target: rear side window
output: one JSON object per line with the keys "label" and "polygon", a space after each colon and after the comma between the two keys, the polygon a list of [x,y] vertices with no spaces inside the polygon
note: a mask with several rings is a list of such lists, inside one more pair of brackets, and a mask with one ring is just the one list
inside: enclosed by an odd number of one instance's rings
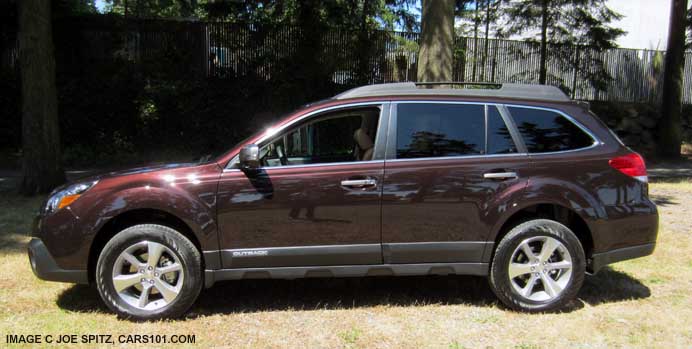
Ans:
{"label": "rear side window", "polygon": [[511,115],[515,122],[529,152],[534,153],[553,152],[571,150],[587,147],[593,144],[593,139],[576,125],[562,115],[552,111],[538,109],[517,107],[508,107]]}
{"label": "rear side window", "polygon": [[483,105],[446,104],[425,103],[416,104],[412,103],[403,103],[398,105],[397,114],[397,158],[413,158],[454,156],[483,154],[485,147],[485,113]]}

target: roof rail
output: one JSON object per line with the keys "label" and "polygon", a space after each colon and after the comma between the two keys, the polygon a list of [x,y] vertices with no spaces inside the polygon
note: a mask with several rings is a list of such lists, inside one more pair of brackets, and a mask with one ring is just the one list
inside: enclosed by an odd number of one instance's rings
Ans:
{"label": "roof rail", "polygon": [[[359,87],[344,92],[333,97],[335,99],[345,99],[361,97],[382,96],[425,96],[494,97],[553,101],[561,102],[570,101],[569,97],[557,87],[547,85],[502,83],[439,82],[424,82],[420,83],[408,82],[396,83],[378,84]],[[429,88],[433,86],[441,86],[438,88]],[[472,88],[476,86],[481,88]]]}

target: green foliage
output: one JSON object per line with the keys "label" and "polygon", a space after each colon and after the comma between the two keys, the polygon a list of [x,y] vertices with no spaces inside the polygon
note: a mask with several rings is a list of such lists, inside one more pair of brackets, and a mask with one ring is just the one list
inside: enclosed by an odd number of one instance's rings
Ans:
{"label": "green foliage", "polygon": [[[331,27],[358,29],[387,29],[392,30],[396,27],[411,30],[418,30],[418,19],[412,8],[417,4],[417,0],[367,0],[363,1],[345,0],[320,1],[310,0],[247,0],[225,1],[203,0],[106,0],[106,12],[130,17],[149,18],[193,18],[207,20],[264,24],[300,24],[306,22],[303,14],[310,13],[312,24],[327,24]],[[61,0],[65,1],[90,1],[88,0]]]}
{"label": "green foliage", "polygon": [[499,21],[502,14],[500,7],[502,0],[480,0],[476,1],[468,0],[457,0],[456,4],[455,17],[457,21],[456,26],[456,31],[457,35],[470,37],[475,35],[484,36],[486,23],[488,24],[488,37],[497,37],[501,36],[500,30],[501,28]]}
{"label": "green foliage", "polygon": [[[611,78],[605,69],[604,64],[598,55],[593,54],[594,50],[575,52],[574,46],[587,46],[603,50],[616,47],[615,40],[626,32],[609,25],[623,16],[607,7],[606,0],[503,0],[502,7],[508,23],[499,33],[501,37],[507,37],[515,35],[526,35],[526,39],[538,43],[550,43],[546,57],[540,56],[540,60],[555,61],[558,65],[575,67],[580,80],[586,80],[592,86],[601,90],[606,89],[606,84]],[[556,85],[569,86],[569,82],[561,80],[560,76],[549,74],[548,81]],[[545,36],[542,35],[542,29],[545,29]]]}
{"label": "green foliage", "polygon": [[195,17],[196,11],[198,0],[105,0],[107,13],[112,13],[127,16],[146,18],[182,18]]}
{"label": "green foliage", "polygon": [[96,0],[54,0],[52,3],[52,8],[53,16],[65,16],[69,15],[92,14],[97,13],[97,9],[95,4]]}
{"label": "green foliage", "polygon": [[690,4],[690,8],[688,9],[687,22],[687,46],[688,48],[692,48],[692,1]]}
{"label": "green foliage", "polygon": [[622,16],[606,6],[606,0],[504,0],[503,8],[508,20],[507,24],[502,31],[503,36],[528,34],[527,39],[540,40],[540,31],[542,23],[542,6],[545,2],[547,9],[547,37],[549,42],[564,44],[594,46],[605,49],[616,47],[615,40],[625,33],[621,29],[610,27],[611,22],[621,19]]}

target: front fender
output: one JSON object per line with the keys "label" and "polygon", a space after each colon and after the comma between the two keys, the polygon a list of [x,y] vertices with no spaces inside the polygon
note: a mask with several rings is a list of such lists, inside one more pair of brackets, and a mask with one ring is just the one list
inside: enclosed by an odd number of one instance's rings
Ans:
{"label": "front fender", "polygon": [[[180,219],[190,228],[200,244],[202,250],[218,250],[218,241],[216,215],[216,195],[219,171],[196,167],[159,172],[102,179],[97,185],[63,211],[71,213],[70,229],[61,229],[57,226],[51,228],[60,230],[60,234],[44,234],[44,240],[60,266],[67,269],[82,269],[87,267],[90,249],[95,237],[110,220],[125,213],[142,209],[163,211]],[[66,244],[65,239],[71,243]]]}

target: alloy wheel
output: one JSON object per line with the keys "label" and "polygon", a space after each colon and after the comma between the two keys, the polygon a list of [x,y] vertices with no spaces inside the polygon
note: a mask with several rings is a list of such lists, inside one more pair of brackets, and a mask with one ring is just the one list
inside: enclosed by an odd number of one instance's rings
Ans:
{"label": "alloy wheel", "polygon": [[568,285],[572,276],[572,258],[566,247],[558,240],[552,237],[544,236],[538,236],[523,240],[516,248],[513,253],[508,268],[508,276],[514,291],[524,298],[533,301],[549,301],[558,297]]}
{"label": "alloy wheel", "polygon": [[182,288],[184,277],[183,267],[177,255],[170,249],[163,244],[151,241],[141,241],[127,248],[119,255],[114,264],[112,276],[113,286],[119,297],[132,307],[144,310],[156,310],[164,307],[176,300]]}

